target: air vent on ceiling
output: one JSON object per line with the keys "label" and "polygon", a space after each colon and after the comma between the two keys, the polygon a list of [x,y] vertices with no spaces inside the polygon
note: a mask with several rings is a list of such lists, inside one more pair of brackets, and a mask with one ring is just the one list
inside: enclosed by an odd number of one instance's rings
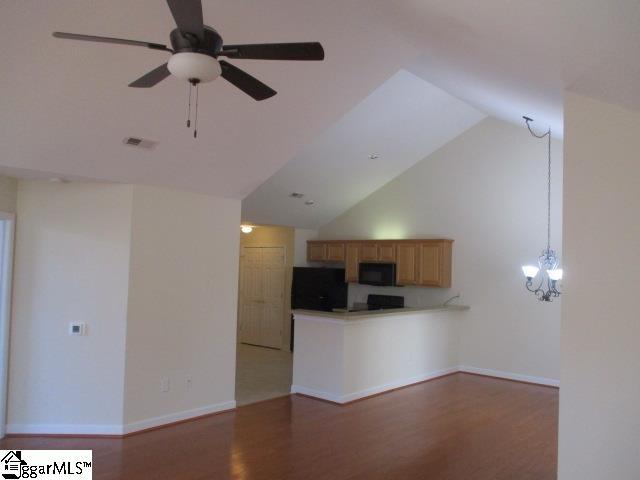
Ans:
{"label": "air vent on ceiling", "polygon": [[122,141],[126,145],[131,146],[139,148],[152,149],[158,143],[150,140],[137,137],[127,137]]}

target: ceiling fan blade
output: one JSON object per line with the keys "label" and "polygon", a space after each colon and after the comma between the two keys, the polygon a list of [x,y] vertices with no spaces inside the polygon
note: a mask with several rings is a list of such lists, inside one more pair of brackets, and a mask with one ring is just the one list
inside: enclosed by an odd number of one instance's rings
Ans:
{"label": "ceiling fan blade", "polygon": [[284,43],[262,44],[234,45],[225,45],[219,55],[225,56],[229,58],[250,59],[281,60],[324,60],[324,51],[322,45],[318,42],[307,42],[305,43]]}
{"label": "ceiling fan blade", "polygon": [[238,88],[249,95],[256,100],[260,101],[274,96],[277,92],[272,89],[246,72],[223,60],[219,60],[222,70],[221,76]]}
{"label": "ceiling fan blade", "polygon": [[128,85],[129,87],[142,88],[149,88],[154,86],[161,81],[168,77],[170,73],[167,67],[167,63],[165,63],[152,70]]}
{"label": "ceiling fan blade", "polygon": [[71,33],[63,32],[53,32],[53,36],[57,38],[87,41],[105,43],[139,46],[146,47],[151,49],[173,51],[164,45],[150,42],[116,38]]}
{"label": "ceiling fan blade", "polygon": [[198,37],[201,42],[204,38],[204,31],[203,14],[201,0],[166,0],[173,17],[179,29],[183,34],[190,33]]}

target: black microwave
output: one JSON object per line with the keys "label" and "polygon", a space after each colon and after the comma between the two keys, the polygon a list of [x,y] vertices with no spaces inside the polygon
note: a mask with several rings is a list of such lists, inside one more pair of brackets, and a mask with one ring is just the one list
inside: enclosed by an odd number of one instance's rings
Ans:
{"label": "black microwave", "polygon": [[391,263],[359,263],[359,283],[362,284],[380,286],[395,286],[395,264]]}

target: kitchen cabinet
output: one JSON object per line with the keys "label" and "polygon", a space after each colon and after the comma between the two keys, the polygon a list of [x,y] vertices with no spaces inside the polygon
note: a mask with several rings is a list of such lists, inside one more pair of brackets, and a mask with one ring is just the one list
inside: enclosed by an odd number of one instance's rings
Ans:
{"label": "kitchen cabinet", "polygon": [[345,243],[328,243],[326,247],[327,252],[326,259],[328,261],[345,262]]}
{"label": "kitchen cabinet", "polygon": [[307,252],[307,259],[311,262],[339,262],[345,264],[345,282],[358,282],[358,276],[359,264],[365,262],[396,263],[396,284],[401,285],[412,285],[428,287],[450,288],[452,280],[451,276],[452,264],[452,248],[453,240],[447,239],[409,239],[405,240],[382,240],[378,241],[364,240],[320,240],[308,241]]}
{"label": "kitchen cabinet", "polygon": [[374,262],[378,261],[378,247],[377,243],[362,243],[360,247],[360,262]]}
{"label": "kitchen cabinet", "polygon": [[396,270],[396,281],[397,285],[414,285],[418,283],[418,259],[419,245],[412,243],[401,243],[396,246],[397,253]]}
{"label": "kitchen cabinet", "polygon": [[378,246],[378,261],[388,263],[395,263],[396,259],[396,245],[392,243],[380,243]]}
{"label": "kitchen cabinet", "polygon": [[345,265],[345,280],[347,283],[352,282],[358,282],[359,270],[360,256],[360,244],[348,243],[346,244]]}
{"label": "kitchen cabinet", "polygon": [[312,262],[327,261],[327,244],[323,242],[308,242],[307,249],[307,260]]}
{"label": "kitchen cabinet", "polygon": [[451,286],[451,275],[452,245],[451,241],[438,240],[434,241],[424,242],[419,244],[418,259],[418,269],[419,275],[417,284],[423,286],[440,287],[447,288]]}

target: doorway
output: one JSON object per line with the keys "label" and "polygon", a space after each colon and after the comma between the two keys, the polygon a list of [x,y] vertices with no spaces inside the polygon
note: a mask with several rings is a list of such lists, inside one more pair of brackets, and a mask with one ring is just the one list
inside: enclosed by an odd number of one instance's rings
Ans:
{"label": "doorway", "polygon": [[11,307],[11,295],[13,263],[13,253],[14,231],[15,220],[13,214],[0,212],[0,438],[4,437],[6,433],[7,395],[8,366],[9,356],[9,340]]}
{"label": "doorway", "polygon": [[281,349],[283,342],[285,299],[285,246],[276,246],[274,247],[243,247],[241,258],[240,289],[240,316],[239,335],[241,343],[258,346]]}
{"label": "doorway", "polygon": [[238,310],[238,325],[236,365],[236,403],[240,406],[290,394],[292,371],[292,354],[289,347],[290,343],[291,309],[290,302],[294,247],[294,229],[289,227],[271,226],[252,226],[249,232],[241,234]]}

